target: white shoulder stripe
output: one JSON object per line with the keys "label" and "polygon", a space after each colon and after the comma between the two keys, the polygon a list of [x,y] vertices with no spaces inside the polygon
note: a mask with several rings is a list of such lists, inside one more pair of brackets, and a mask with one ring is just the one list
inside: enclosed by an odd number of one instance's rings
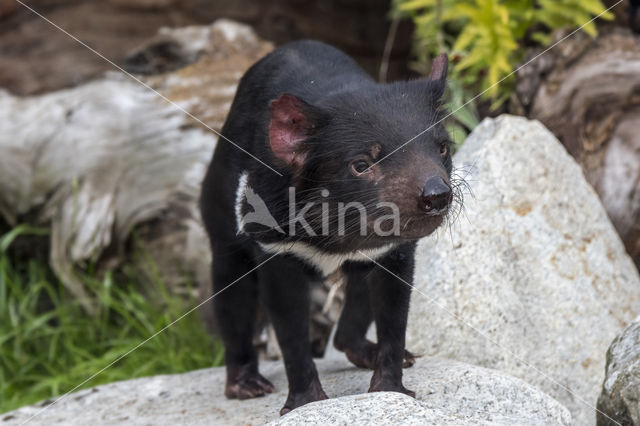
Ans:
{"label": "white shoulder stripe", "polygon": [[240,234],[244,232],[244,224],[242,212],[242,207],[245,196],[246,190],[248,183],[248,171],[243,171],[240,176],[238,180],[238,185],[236,190],[235,205],[235,214],[237,230],[237,234]]}

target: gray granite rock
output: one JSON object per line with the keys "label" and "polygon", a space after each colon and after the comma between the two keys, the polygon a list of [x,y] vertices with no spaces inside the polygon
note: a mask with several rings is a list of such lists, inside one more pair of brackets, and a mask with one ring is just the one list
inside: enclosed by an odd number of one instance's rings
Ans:
{"label": "gray granite rock", "polygon": [[605,375],[602,392],[598,400],[598,409],[602,412],[598,415],[597,422],[598,426],[612,426],[617,424],[628,425],[640,425],[640,316],[622,332],[612,343],[607,353],[607,359]]}
{"label": "gray granite rock", "polygon": [[593,190],[587,183],[580,168],[551,133],[538,122],[510,116],[484,120],[454,157],[458,175],[465,176],[473,194],[465,197],[465,211],[452,226],[421,242],[416,261],[416,290],[412,296],[407,343],[409,349],[425,355],[452,359],[499,370],[522,379],[546,392],[567,406],[579,425],[595,424],[595,404],[603,379],[606,349],[616,334],[640,313],[640,281],[638,274]]}
{"label": "gray granite rock", "polygon": [[46,404],[26,407],[0,416],[0,425],[18,425],[36,414],[28,425],[87,425],[91,424],[170,425],[180,424],[197,425],[225,424],[254,425],[272,421],[276,424],[399,424],[514,425],[571,425],[571,417],[567,409],[550,397],[522,381],[499,372],[451,361],[432,358],[419,359],[415,366],[405,371],[405,384],[417,393],[417,399],[394,393],[366,394],[372,372],[353,367],[342,356],[318,361],[318,367],[325,390],[331,399],[314,403],[295,410],[280,419],[278,413],[286,398],[286,382],[282,362],[263,362],[261,370],[276,386],[277,392],[262,398],[243,401],[228,400],[223,396],[224,368],[205,369],[180,375],[157,376],[109,384],[75,393],[48,408]]}

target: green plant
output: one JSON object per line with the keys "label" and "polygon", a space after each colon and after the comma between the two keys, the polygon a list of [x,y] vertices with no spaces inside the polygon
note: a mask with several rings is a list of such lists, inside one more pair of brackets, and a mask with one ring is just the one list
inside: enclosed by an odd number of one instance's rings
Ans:
{"label": "green plant", "polygon": [[[21,225],[0,238],[0,413],[69,391],[195,306],[196,300],[171,296],[162,280],[157,276],[144,287],[138,277],[127,267],[123,273],[108,273],[101,279],[96,278],[90,268],[82,277],[87,289],[101,307],[99,317],[90,317],[80,304],[70,296],[45,263],[34,259],[15,259],[9,249],[14,240],[23,236],[41,234],[46,231]],[[147,342],[82,386],[84,388],[108,382],[164,373],[178,373],[222,364],[222,346],[208,334],[197,312],[193,312]]]}
{"label": "green plant", "polygon": [[605,9],[600,0],[394,0],[394,14],[403,13],[412,18],[415,24],[415,50],[418,62],[423,69],[431,54],[446,51],[457,61],[453,69],[452,78],[458,80],[465,86],[470,86],[477,90],[486,91],[484,97],[492,100],[494,106],[501,104],[510,94],[514,78],[508,77],[503,84],[497,84],[509,75],[523,58],[524,50],[522,46],[524,40],[546,46],[551,43],[551,31],[562,28],[574,29],[586,24],[583,28],[589,35],[595,35],[597,30],[593,22],[588,23],[593,16],[599,15],[604,19],[612,19],[613,15],[608,12],[601,14]]}
{"label": "green plant", "polygon": [[458,149],[462,144],[469,132],[475,128],[479,123],[479,115],[473,102],[472,94],[462,86],[458,80],[448,80],[448,101],[445,107],[445,111],[451,111],[451,119],[445,120],[445,126],[454,144],[454,149]]}

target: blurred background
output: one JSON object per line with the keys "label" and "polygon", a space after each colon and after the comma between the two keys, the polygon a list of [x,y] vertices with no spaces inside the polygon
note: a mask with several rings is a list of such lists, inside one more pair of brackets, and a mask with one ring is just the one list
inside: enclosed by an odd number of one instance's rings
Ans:
{"label": "blurred background", "polygon": [[[221,364],[224,355],[210,325],[206,305],[119,362],[118,357],[209,296],[208,249],[196,208],[199,182],[217,139],[207,128],[220,129],[240,76],[251,64],[279,44],[303,38],[322,40],[348,52],[376,79],[382,82],[420,77],[428,73],[431,58],[445,51],[451,58],[447,106],[453,113],[446,123],[457,146],[484,117],[508,113],[538,119],[550,129],[582,167],[586,177],[600,197],[630,256],[640,266],[640,134],[640,13],[633,1],[577,0],[337,0],[316,1],[288,0],[93,0],[0,0],[0,413],[68,391],[108,363],[116,364],[84,386],[154,374],[175,373]],[[321,355],[342,303],[339,275],[314,288],[313,333],[315,354]],[[278,357],[268,326],[255,338],[265,357]],[[151,88],[175,103],[168,105]]]}

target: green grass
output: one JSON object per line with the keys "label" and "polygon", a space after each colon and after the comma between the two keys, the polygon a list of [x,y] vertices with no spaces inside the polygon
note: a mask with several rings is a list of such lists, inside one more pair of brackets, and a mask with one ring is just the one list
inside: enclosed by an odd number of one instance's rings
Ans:
{"label": "green grass", "polygon": [[[11,246],[18,240],[42,234],[42,230],[26,227],[18,227],[0,238],[0,413],[4,412],[67,392],[176,319],[198,303],[195,299],[170,295],[160,277],[144,283],[132,272],[106,273],[100,280],[90,271],[80,276],[100,309],[100,314],[90,316],[71,296],[53,274],[45,261],[18,255],[11,252]],[[196,310],[82,386],[84,388],[114,381],[159,374],[178,373],[222,364],[223,352],[221,346],[206,330],[200,315]]]}

